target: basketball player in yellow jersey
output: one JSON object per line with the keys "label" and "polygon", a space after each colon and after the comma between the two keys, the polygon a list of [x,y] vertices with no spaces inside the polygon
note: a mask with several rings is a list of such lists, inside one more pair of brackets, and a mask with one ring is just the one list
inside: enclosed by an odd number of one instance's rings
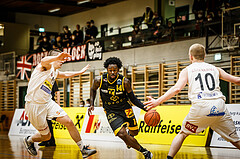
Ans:
{"label": "basketball player in yellow jersey", "polygon": [[189,59],[193,63],[181,71],[179,78],[176,84],[171,88],[163,95],[156,100],[150,97],[148,97],[150,101],[143,103],[146,104],[145,108],[149,110],[157,106],[166,101],[181,91],[185,86],[188,82],[188,97],[192,104],[190,111],[184,120],[182,124],[181,131],[177,134],[172,143],[167,157],[168,159],[172,159],[180,149],[182,144],[186,137],[190,134],[200,133],[209,126],[216,132],[222,136],[225,140],[231,142],[236,148],[240,149],[240,140],[236,132],[236,129],[232,119],[225,105],[225,97],[220,90],[219,83],[219,79],[220,79],[240,85],[240,78],[231,75],[227,73],[222,69],[214,66],[210,64],[204,62],[205,55],[206,55],[204,46],[200,44],[195,44],[190,47],[189,52]]}
{"label": "basketball player in yellow jersey", "polygon": [[[109,123],[115,135],[122,139],[126,144],[130,148],[131,147],[142,153],[146,159],[150,159],[154,156],[150,151],[142,147],[134,137],[138,134],[138,128],[136,119],[131,106],[128,99],[135,105],[140,108],[146,111],[143,104],[139,101],[133,93],[130,82],[127,78],[118,73],[120,68],[122,67],[122,63],[120,59],[116,57],[110,57],[104,62],[104,66],[107,70],[107,72],[101,76],[96,77],[93,83],[91,90],[91,96],[90,101],[91,105],[88,110],[90,115],[92,110],[94,110],[94,101],[96,96],[96,92],[99,87],[100,91],[100,95],[103,103],[103,107],[107,117]],[[128,127],[129,132],[127,134],[126,128]]]}
{"label": "basketball player in yellow jersey", "polygon": [[86,146],[84,146],[82,140],[78,131],[74,124],[67,114],[56,102],[51,99],[52,88],[56,78],[68,78],[82,74],[91,66],[89,64],[80,71],[70,72],[62,72],[58,70],[62,65],[65,62],[66,58],[71,57],[68,53],[61,53],[56,56],[48,56],[42,59],[40,64],[37,65],[32,74],[30,80],[28,84],[27,94],[25,98],[26,103],[25,106],[25,110],[28,116],[28,118],[31,123],[38,131],[37,133],[32,136],[25,137],[23,141],[25,146],[30,155],[36,156],[37,152],[33,142],[39,142],[48,140],[52,137],[46,119],[55,120],[60,123],[66,126],[72,138],[76,143],[80,149],[84,157],[86,157],[96,153],[96,150],[90,149]]}

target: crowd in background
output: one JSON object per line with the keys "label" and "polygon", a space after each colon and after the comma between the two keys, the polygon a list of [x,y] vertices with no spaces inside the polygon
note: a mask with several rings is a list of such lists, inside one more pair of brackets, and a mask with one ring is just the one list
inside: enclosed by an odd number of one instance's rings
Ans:
{"label": "crowd in background", "polygon": [[85,29],[81,29],[79,24],[76,25],[76,29],[71,33],[71,32],[68,27],[69,26],[63,26],[63,33],[57,35],[51,39],[50,38],[47,34],[46,32],[42,32],[37,41],[38,48],[37,49],[38,52],[47,51],[51,50],[52,49],[60,49],[66,47],[70,47],[83,44],[88,42],[89,40],[94,39],[95,39],[98,34],[98,29],[94,24],[94,20],[91,20],[87,22],[85,27],[83,28]]}
{"label": "crowd in background", "polygon": [[[128,41],[131,42],[132,46],[144,43],[145,40],[151,41],[158,42],[164,39],[166,41],[174,41],[175,35],[175,28],[178,28],[178,33],[181,33],[181,36],[184,36],[184,25],[187,25],[189,21],[189,15],[176,15],[174,24],[169,18],[165,20],[155,12],[148,6],[147,6],[141,18],[132,26],[133,30],[128,37]],[[83,44],[94,38],[98,35],[98,28],[94,25],[94,21],[92,20],[87,22],[85,27],[81,29],[79,24],[76,25],[76,30],[74,30],[72,34],[67,25],[63,27],[63,34],[57,35],[54,39],[50,39],[44,31],[38,39],[37,43],[39,46],[37,51],[47,51],[53,49],[59,49],[65,47],[69,47]],[[222,14],[222,9],[237,6],[239,6],[240,1],[232,0],[194,0],[192,8],[192,13],[187,14],[194,14],[195,18],[195,30],[196,34],[193,36],[203,36],[203,23],[206,22],[220,21]],[[112,37],[112,45],[119,49],[122,43],[117,37]],[[147,33],[151,35],[146,37],[146,32],[142,31],[143,25],[147,25]]]}

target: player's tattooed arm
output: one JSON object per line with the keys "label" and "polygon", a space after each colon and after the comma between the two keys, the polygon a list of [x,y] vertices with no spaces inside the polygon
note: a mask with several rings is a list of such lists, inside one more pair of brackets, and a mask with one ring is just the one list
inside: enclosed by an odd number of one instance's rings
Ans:
{"label": "player's tattooed arm", "polygon": [[90,106],[88,110],[88,115],[92,115],[91,114],[94,109],[94,103],[96,96],[97,90],[100,86],[101,80],[101,76],[99,76],[95,78],[93,82],[93,84],[90,91]]}
{"label": "player's tattooed arm", "polygon": [[132,88],[131,89],[131,84],[129,80],[130,79],[125,78],[124,81],[124,88],[127,92],[127,94],[130,100],[133,104],[141,109],[145,110],[146,111],[145,107],[144,109],[144,104],[139,101],[141,100],[137,99],[137,98],[134,94]]}

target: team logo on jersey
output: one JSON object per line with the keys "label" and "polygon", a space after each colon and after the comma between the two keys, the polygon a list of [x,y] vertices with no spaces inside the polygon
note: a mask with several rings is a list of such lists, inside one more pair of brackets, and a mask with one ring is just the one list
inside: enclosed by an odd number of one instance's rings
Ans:
{"label": "team logo on jersey", "polygon": [[117,96],[112,96],[110,99],[113,101],[116,101],[120,98]]}
{"label": "team logo on jersey", "polygon": [[121,85],[122,84],[122,80],[120,79],[117,80],[117,85]]}
{"label": "team logo on jersey", "polygon": [[42,90],[49,94],[51,94],[52,86],[52,84],[47,80],[46,79],[41,87]]}

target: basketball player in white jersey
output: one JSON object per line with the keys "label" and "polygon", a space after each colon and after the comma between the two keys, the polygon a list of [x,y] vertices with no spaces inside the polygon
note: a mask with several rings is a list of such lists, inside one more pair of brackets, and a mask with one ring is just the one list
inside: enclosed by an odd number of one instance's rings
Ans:
{"label": "basketball player in white jersey", "polygon": [[68,78],[79,75],[83,74],[90,66],[90,65],[85,66],[81,71],[73,72],[61,72],[58,70],[62,65],[68,57],[72,57],[67,53],[61,53],[56,56],[50,56],[44,57],[41,61],[41,63],[37,65],[31,76],[30,80],[28,84],[27,94],[25,98],[26,103],[25,106],[25,110],[28,116],[28,118],[31,123],[38,131],[37,133],[30,137],[30,136],[24,138],[24,144],[28,151],[31,155],[36,156],[37,152],[34,146],[34,142],[39,142],[48,140],[51,138],[51,134],[46,119],[50,120],[54,119],[58,122],[66,126],[72,138],[76,143],[79,147],[84,157],[86,157],[96,153],[96,150],[92,150],[87,147],[89,146],[84,146],[82,140],[78,131],[74,124],[65,111],[55,102],[51,99],[51,95],[52,87],[54,83],[56,78]]}
{"label": "basketball player in white jersey", "polygon": [[189,52],[189,59],[193,63],[181,71],[179,78],[176,84],[171,88],[163,95],[156,100],[150,97],[148,97],[150,101],[144,103],[147,110],[149,110],[157,106],[166,101],[181,91],[185,86],[188,82],[188,97],[192,104],[190,111],[184,120],[182,124],[181,131],[177,134],[172,143],[167,157],[168,159],[172,159],[180,149],[182,144],[186,137],[190,134],[200,133],[209,126],[215,131],[222,136],[225,140],[230,142],[236,147],[240,150],[240,140],[236,132],[236,129],[232,119],[225,105],[225,97],[220,90],[219,83],[219,79],[220,79],[240,85],[240,78],[231,75],[227,73],[222,69],[214,66],[210,64],[204,62],[205,54],[205,47],[200,44],[195,44],[190,47]]}

